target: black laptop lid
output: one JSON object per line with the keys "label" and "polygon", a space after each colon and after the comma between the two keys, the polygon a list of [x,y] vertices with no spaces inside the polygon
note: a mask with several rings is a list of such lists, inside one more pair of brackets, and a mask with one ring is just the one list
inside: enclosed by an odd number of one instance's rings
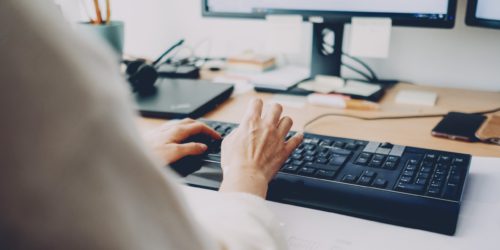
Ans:
{"label": "black laptop lid", "polygon": [[148,96],[142,96],[136,95],[136,99],[140,113],[144,116],[162,118],[184,118],[186,117],[197,118],[202,116],[230,97],[233,90],[233,85],[227,84],[212,83],[206,81],[182,79],[172,79],[160,78],[156,84],[157,88],[156,93]]}

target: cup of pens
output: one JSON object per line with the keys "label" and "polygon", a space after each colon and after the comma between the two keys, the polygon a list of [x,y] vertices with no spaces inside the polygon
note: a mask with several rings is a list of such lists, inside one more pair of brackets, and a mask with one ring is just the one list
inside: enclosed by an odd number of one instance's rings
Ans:
{"label": "cup of pens", "polygon": [[124,37],[124,23],[121,21],[117,21],[111,20],[111,11],[110,0],[105,0],[106,8],[106,16],[104,17],[101,11],[101,4],[99,0],[93,0],[93,9],[95,10],[95,14],[92,13],[84,0],[82,2],[89,19],[89,21],[79,23],[79,29],[82,33],[98,37],[110,45],[121,58],[123,53]]}

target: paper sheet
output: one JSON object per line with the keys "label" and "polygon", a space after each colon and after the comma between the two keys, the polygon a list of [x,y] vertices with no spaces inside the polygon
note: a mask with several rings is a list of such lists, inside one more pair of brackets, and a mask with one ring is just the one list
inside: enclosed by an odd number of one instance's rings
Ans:
{"label": "paper sheet", "polygon": [[298,15],[269,15],[266,17],[268,29],[267,42],[266,48],[268,52],[276,54],[297,54],[301,51],[303,36],[302,16]]}
{"label": "paper sheet", "polygon": [[[474,157],[472,161],[470,177],[461,210],[456,235],[450,236],[376,222],[342,215],[277,203],[269,202],[270,209],[274,210],[284,229],[290,250],[340,250],[393,249],[397,250],[404,249],[414,250],[431,249],[439,249],[468,250],[472,249],[491,250],[497,249],[500,244],[500,196],[498,192],[500,188],[500,158],[486,158]],[[203,204],[207,204],[217,192],[186,187],[185,191],[192,207],[203,209]]]}
{"label": "paper sheet", "polygon": [[389,54],[390,41],[391,37],[392,21],[390,18],[364,18],[354,17],[352,21],[350,39],[349,54],[357,57],[380,58],[387,58]]}

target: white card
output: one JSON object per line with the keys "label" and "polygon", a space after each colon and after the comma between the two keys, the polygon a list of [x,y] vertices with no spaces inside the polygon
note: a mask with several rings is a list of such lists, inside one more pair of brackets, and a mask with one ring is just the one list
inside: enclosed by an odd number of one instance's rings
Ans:
{"label": "white card", "polygon": [[387,58],[389,55],[389,50],[391,37],[392,21],[390,18],[362,18],[354,17],[352,21],[350,39],[349,54],[356,57],[379,58]]}

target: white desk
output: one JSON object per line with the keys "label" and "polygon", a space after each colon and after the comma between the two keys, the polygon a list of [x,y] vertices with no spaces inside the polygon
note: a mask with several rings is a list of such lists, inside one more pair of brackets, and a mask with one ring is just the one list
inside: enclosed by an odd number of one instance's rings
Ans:
{"label": "white desk", "polygon": [[[420,230],[412,229],[331,213],[271,202],[268,204],[275,212],[282,224],[291,250],[366,250],[389,249],[412,249],[419,250],[444,249],[463,250],[470,249],[487,250],[500,249],[500,158],[473,158],[469,182],[466,188],[456,234],[455,236],[448,236]],[[189,202],[192,207],[202,208],[218,193],[211,191],[187,187],[185,191]]]}

